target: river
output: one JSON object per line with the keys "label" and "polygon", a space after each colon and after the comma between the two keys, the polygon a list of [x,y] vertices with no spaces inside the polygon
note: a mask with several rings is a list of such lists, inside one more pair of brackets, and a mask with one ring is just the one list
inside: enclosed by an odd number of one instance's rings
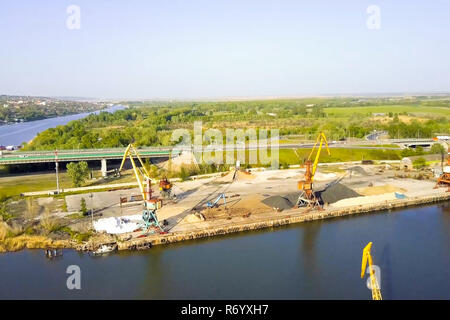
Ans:
{"label": "river", "polygon": [[[147,251],[118,253],[102,257],[94,257],[71,250],[65,250],[62,259],[53,261],[47,260],[41,250],[28,250],[0,255],[0,299],[32,298],[89,299],[97,298],[106,299],[371,299],[371,294],[360,275],[362,249],[369,241],[373,241],[372,254],[374,261],[381,269],[381,288],[384,299],[450,299],[450,202],[442,204],[377,213],[315,221],[268,230],[263,230],[155,247]],[[66,286],[66,268],[70,265],[78,265],[81,270],[81,290],[68,290]]]}
{"label": "river", "polygon": [[107,109],[93,112],[83,113],[70,115],[39,120],[27,122],[4,125],[0,125],[0,145],[8,146],[13,145],[15,146],[20,145],[24,142],[28,142],[34,138],[38,133],[50,128],[60,125],[64,125],[71,121],[80,119],[92,114],[97,114],[103,111],[112,112],[126,108],[122,105],[115,105]]}

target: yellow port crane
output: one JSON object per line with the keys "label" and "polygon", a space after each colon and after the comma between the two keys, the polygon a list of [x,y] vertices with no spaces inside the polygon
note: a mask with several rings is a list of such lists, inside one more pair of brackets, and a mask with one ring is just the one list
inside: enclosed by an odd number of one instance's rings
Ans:
{"label": "yellow port crane", "polygon": [[[146,168],[136,148],[131,144],[129,144],[126,149],[124,153],[120,167],[118,172],[121,172],[126,161],[128,157],[132,165],[136,180],[137,180],[143,199],[145,200],[145,196],[144,183],[147,180],[151,180],[149,173]],[[139,161],[141,165],[142,170],[136,166],[133,156],[135,156]]]}
{"label": "yellow port crane", "polygon": [[[327,152],[329,156],[331,155],[325,134],[322,132],[320,132],[312,149],[309,155],[308,160],[309,161],[311,161],[312,156],[316,147],[318,148],[316,156],[313,165],[311,175],[311,181],[313,181],[314,177],[317,167],[323,144],[325,144]],[[318,147],[316,146],[319,145]]]}
{"label": "yellow port crane", "polygon": [[[325,134],[322,132],[320,132],[310,153],[306,162],[305,180],[298,181],[298,187],[301,191],[301,192],[296,204],[297,207],[304,206],[311,207],[319,207],[319,201],[315,195],[313,191],[313,184],[315,172],[316,172],[319,160],[323,145],[325,144],[328,155],[331,155]],[[311,159],[317,147],[317,152],[315,158],[313,163]]]}
{"label": "yellow port crane", "polygon": [[382,297],[380,288],[379,284],[375,275],[375,270],[373,264],[373,260],[370,251],[373,243],[369,242],[363,250],[361,269],[361,278],[363,278],[366,271],[366,267],[368,263],[369,267],[370,281],[370,286],[372,293],[372,299],[375,300],[382,300]]}
{"label": "yellow port crane", "polygon": [[[153,226],[157,228],[162,232],[163,231],[157,218],[157,211],[161,206],[161,201],[158,199],[152,199],[152,193],[151,184],[152,180],[149,173],[146,168],[136,148],[130,143],[125,150],[119,170],[120,173],[123,168],[125,161],[129,158],[132,165],[135,177],[137,181],[144,203],[144,205],[142,217],[144,222],[144,226],[146,230]],[[133,157],[135,156],[141,165],[141,169],[137,166]]]}

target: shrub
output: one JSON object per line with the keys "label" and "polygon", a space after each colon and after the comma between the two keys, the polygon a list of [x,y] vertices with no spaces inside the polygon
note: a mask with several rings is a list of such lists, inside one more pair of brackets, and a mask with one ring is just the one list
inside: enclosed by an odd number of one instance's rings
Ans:
{"label": "shrub", "polygon": [[83,215],[83,216],[87,215],[88,209],[87,211],[86,202],[84,198],[81,198],[80,206],[81,208],[81,212]]}
{"label": "shrub", "polygon": [[280,163],[281,168],[284,169],[289,169],[289,164],[288,163],[283,161],[283,162]]}
{"label": "shrub", "polygon": [[4,203],[0,203],[0,221],[6,221],[14,217],[10,214],[8,210],[5,201]]}
{"label": "shrub", "polygon": [[426,161],[426,159],[422,157],[419,158],[413,161],[413,164],[414,168],[419,169],[421,169],[427,166]]}
{"label": "shrub", "polygon": [[52,217],[50,213],[48,212],[46,213],[45,213],[43,218],[42,218],[40,223],[43,228],[47,233],[47,234],[60,228],[60,221],[56,218]]}
{"label": "shrub", "polygon": [[67,163],[66,169],[67,167],[67,173],[71,178],[74,186],[76,187],[80,187],[89,176],[89,170],[87,162],[83,161],[76,163],[72,162],[68,164]]}
{"label": "shrub", "polygon": [[10,238],[18,235],[22,233],[23,231],[23,229],[22,228],[18,226],[14,227],[9,226],[6,222],[0,222],[0,240],[5,240],[6,238]]}
{"label": "shrub", "polygon": [[181,166],[180,173],[180,177],[182,181],[186,181],[189,177],[189,173],[185,166],[183,166],[185,165]]}

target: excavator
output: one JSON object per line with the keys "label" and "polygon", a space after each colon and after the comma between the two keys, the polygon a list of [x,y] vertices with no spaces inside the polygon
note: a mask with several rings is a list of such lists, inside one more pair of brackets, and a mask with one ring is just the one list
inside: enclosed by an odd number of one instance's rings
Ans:
{"label": "excavator", "polygon": [[[297,207],[320,208],[319,199],[315,195],[313,191],[313,186],[314,176],[317,169],[319,159],[323,145],[325,144],[328,155],[331,155],[330,152],[325,134],[322,132],[320,132],[312,149],[305,164],[306,168],[305,176],[305,180],[298,181],[298,188],[301,192],[296,204],[296,208]],[[311,159],[317,146],[317,153],[313,163]]]}
{"label": "excavator", "polygon": [[372,255],[371,257],[370,251],[373,243],[369,242],[363,250],[362,260],[361,271],[361,278],[363,278],[366,271],[366,267],[368,263],[369,267],[370,279],[370,286],[372,293],[372,299],[375,300],[382,300],[382,297],[380,287],[376,277],[373,262]]}
{"label": "excavator", "polygon": [[[140,156],[135,147],[130,143],[125,150],[119,170],[120,173],[123,168],[125,161],[129,158],[132,165],[133,169],[144,203],[142,218],[144,222],[143,228],[147,233],[151,227],[154,227],[163,233],[164,231],[161,226],[157,218],[157,211],[161,206],[161,200],[157,199],[152,199],[152,193],[151,184],[152,180],[149,173],[146,168]],[[137,166],[133,157],[135,156],[141,164],[141,169]]]}
{"label": "excavator", "polygon": [[172,188],[173,186],[171,182],[166,178],[164,178],[160,180],[159,185],[160,195],[163,199],[167,199],[172,200],[176,199],[176,195],[172,192]]}

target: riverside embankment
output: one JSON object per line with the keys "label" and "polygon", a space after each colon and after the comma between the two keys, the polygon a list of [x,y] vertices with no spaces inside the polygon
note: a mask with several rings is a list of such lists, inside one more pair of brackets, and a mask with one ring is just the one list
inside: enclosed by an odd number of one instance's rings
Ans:
{"label": "riverside embankment", "polygon": [[442,193],[435,195],[420,197],[416,197],[412,199],[399,199],[383,203],[353,206],[340,209],[326,209],[322,211],[304,212],[304,209],[293,209],[278,213],[276,218],[264,218],[247,222],[235,222],[231,221],[224,223],[222,221],[201,230],[178,232],[163,234],[153,235],[143,238],[139,238],[134,240],[119,242],[118,245],[119,250],[127,250],[146,249],[156,245],[160,245],[203,238],[223,235],[233,233],[267,228],[271,228],[309,221],[333,218],[338,217],[383,211],[434,203],[450,200],[450,193],[443,191]]}

